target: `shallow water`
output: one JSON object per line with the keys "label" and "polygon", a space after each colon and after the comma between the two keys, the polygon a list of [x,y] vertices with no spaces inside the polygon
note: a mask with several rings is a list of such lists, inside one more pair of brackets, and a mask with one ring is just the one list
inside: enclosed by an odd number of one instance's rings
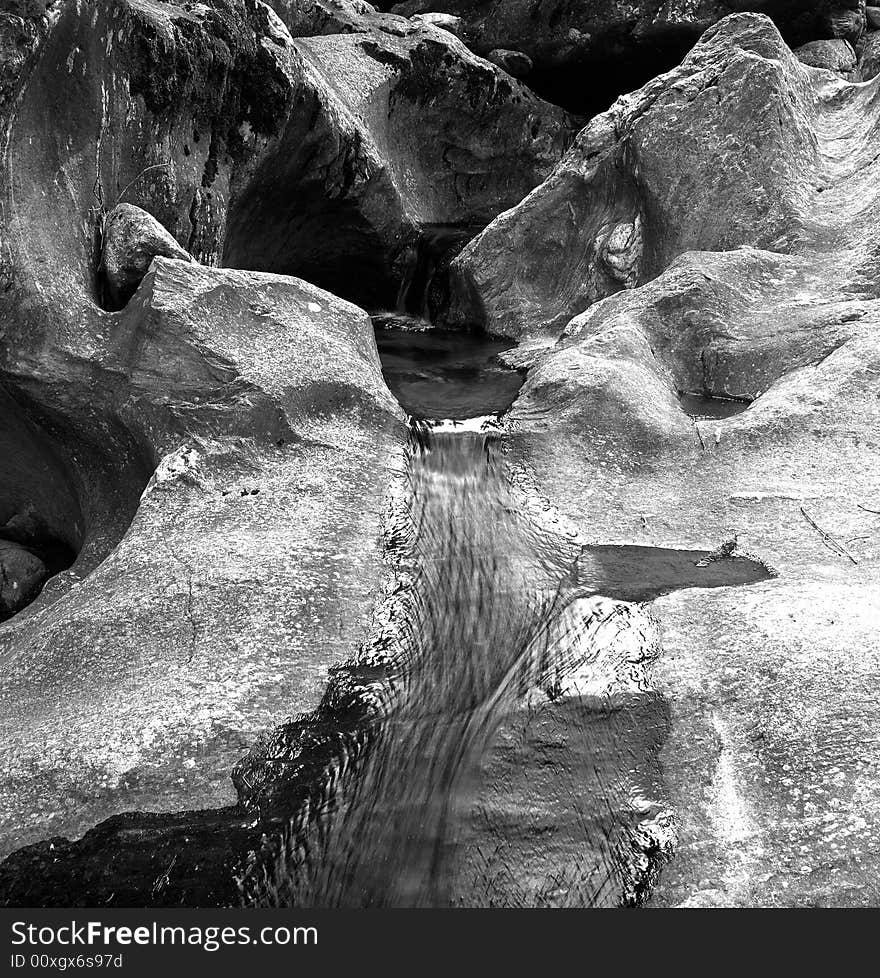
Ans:
{"label": "shallow water", "polygon": [[696,393],[681,393],[679,398],[685,412],[697,420],[706,419],[725,419],[746,411],[751,402],[745,399],[722,397],[714,397]]}
{"label": "shallow water", "polygon": [[530,582],[528,546],[513,517],[492,436],[477,434],[433,434],[423,431],[411,467],[413,519],[416,528],[418,573],[405,645],[398,651],[396,704],[370,748],[354,787],[331,822],[318,863],[290,870],[298,878],[290,902],[300,905],[350,907],[448,906],[455,900],[450,858],[461,832],[484,758],[541,645],[554,604],[554,595],[539,593]]}
{"label": "shallow water", "polygon": [[[708,553],[628,545],[582,545],[547,531],[524,513],[506,478],[500,434],[466,430],[450,431],[415,422],[409,475],[416,575],[402,643],[391,665],[393,704],[358,761],[357,775],[338,790],[330,808],[317,819],[317,841],[293,850],[307,854],[280,865],[272,899],[283,905],[330,907],[528,906],[610,906],[642,903],[668,854],[662,828],[654,857],[637,839],[649,822],[670,817],[663,808],[659,753],[669,731],[664,699],[628,670],[615,688],[626,703],[586,691],[610,635],[628,629],[628,647],[651,653],[650,625],[632,607],[601,600],[648,601],[675,589],[749,584],[771,576],[764,566],[747,558],[715,560],[698,567]],[[420,321],[396,314],[375,322],[384,375],[402,405],[416,418],[465,419],[504,410],[515,396],[523,378],[492,361],[509,343],[480,336],[421,329]],[[547,678],[571,666],[569,653],[587,670],[585,687],[553,686]],[[559,624],[582,621],[579,644],[563,649]],[[596,669],[613,670],[617,651]],[[587,610],[570,611],[583,600]]]}
{"label": "shallow water", "polygon": [[405,410],[416,419],[462,419],[499,412],[509,407],[523,383],[524,375],[504,366],[496,359],[498,354],[515,346],[510,341],[488,337],[483,334],[426,329],[422,321],[395,314],[374,317],[376,337],[386,382]]}
{"label": "shallow water", "polygon": [[711,588],[746,585],[769,579],[773,574],[764,564],[744,556],[714,560],[703,566],[699,565],[708,555],[708,551],[694,551],[631,545],[609,545],[584,546],[578,565],[578,582],[606,596],[626,601],[639,602],[649,601],[675,590],[689,588]]}
{"label": "shallow water", "polygon": [[[418,572],[404,646],[397,657],[396,703],[370,745],[352,784],[340,791],[315,844],[306,863],[287,865],[273,889],[282,905],[332,907],[525,906],[611,906],[642,900],[649,890],[646,882],[631,883],[632,837],[645,813],[657,814],[660,776],[657,757],[668,730],[666,706],[657,694],[634,695],[630,708],[621,710],[578,696],[549,697],[540,692],[554,654],[554,628],[570,599],[584,594],[576,575],[580,548],[557,537],[535,544],[542,531],[521,515],[505,478],[499,436],[469,432],[443,433],[420,429],[410,471]],[[555,544],[553,562],[545,554]]]}

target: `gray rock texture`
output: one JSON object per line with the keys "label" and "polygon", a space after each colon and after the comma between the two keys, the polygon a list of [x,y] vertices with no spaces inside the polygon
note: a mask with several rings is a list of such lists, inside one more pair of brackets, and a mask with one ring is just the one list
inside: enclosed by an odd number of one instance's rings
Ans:
{"label": "gray rock texture", "polygon": [[864,0],[851,0],[846,3],[831,3],[822,15],[819,28],[824,37],[844,39],[855,45],[864,33],[866,25],[866,8]]}
{"label": "gray rock texture", "polygon": [[[473,616],[435,619],[452,650],[470,622],[482,655],[526,613],[525,586],[564,572],[575,593],[546,649],[522,639],[529,684],[505,668],[503,713],[468,743],[468,694],[445,676],[449,723],[417,711],[376,782],[409,770],[413,782],[383,798],[388,812],[439,774],[423,761],[443,739],[472,753],[465,834],[449,857],[456,891],[467,905],[576,905],[765,906],[859,905],[879,902],[878,682],[880,281],[876,136],[880,82],[854,85],[834,72],[873,77],[876,58],[865,3],[763,4],[792,40],[840,57],[830,73],[802,63],[769,17],[717,2],[468,5],[451,0],[384,13],[356,0],[218,0],[196,5],[141,0],[14,3],[0,10],[0,458],[0,663],[0,856],[0,900],[53,903],[75,877],[83,902],[142,900],[142,879],[154,878],[153,903],[261,901],[267,867],[285,864],[279,826],[321,827],[313,814],[364,756],[367,730],[395,693],[395,642],[406,651],[412,586],[400,561],[407,436],[403,412],[385,385],[365,304],[391,302],[426,233],[475,235],[451,264],[449,325],[480,326],[520,341],[505,358],[530,372],[509,413],[488,482],[485,444],[471,441],[473,471],[432,473],[449,498],[408,488],[421,506],[445,506],[422,547],[424,588],[448,591]],[[539,72],[578,61],[618,32],[623,53],[666,36],[685,46],[710,27],[682,63],[597,115],[572,142],[573,119],[475,52],[523,51]],[[623,595],[650,552],[667,585]],[[690,414],[692,395],[742,407],[720,418]],[[454,15],[471,50],[449,30],[413,13]],[[427,682],[414,705],[435,705]],[[478,584],[487,606],[466,603]]]}
{"label": "gray rock texture", "polygon": [[533,67],[533,61],[522,52],[499,48],[491,50],[486,56],[488,60],[497,65],[514,77],[525,77],[530,73]]}
{"label": "gray rock texture", "polygon": [[865,39],[860,47],[859,60],[858,64],[859,80],[868,81],[874,78],[880,71],[880,32],[870,32]]}
{"label": "gray rock texture", "polygon": [[857,61],[856,53],[849,41],[842,39],[812,41],[799,47],[794,52],[800,61],[808,66],[825,69],[837,72],[842,77],[850,79],[856,67]]}
{"label": "gray rock texture", "polygon": [[413,15],[412,19],[417,22],[426,24],[446,30],[456,35],[460,35],[463,27],[461,18],[450,14],[428,12],[426,13]]}
{"label": "gray rock texture", "polygon": [[809,201],[820,192],[809,176],[818,165],[812,80],[775,31],[768,31],[766,18],[741,16],[715,25],[679,67],[620,100],[586,127],[549,178],[516,207],[502,214],[465,248],[453,264],[454,297],[450,322],[482,321],[489,330],[518,338],[558,336],[566,322],[593,302],[659,274],[673,259],[687,250],[724,250],[744,245],[787,251],[811,231],[804,212]]}
{"label": "gray rock texture", "polygon": [[1,626],[0,848],[4,853],[37,839],[79,835],[115,812],[196,809],[234,802],[230,772],[258,736],[292,712],[311,709],[322,693],[328,666],[350,654],[366,632],[386,577],[382,537],[384,514],[402,466],[403,415],[382,381],[370,320],[360,309],[298,279],[155,257],[123,311],[106,312],[97,303],[98,230],[103,219],[95,189],[108,205],[134,179],[128,195],[203,263],[220,257],[232,187],[247,181],[248,166],[283,127],[292,94],[286,37],[259,3],[183,9],[168,4],[55,4],[49,16],[17,26],[17,58],[4,63],[2,219],[0,226],[0,445],[16,462],[0,479],[0,537],[22,543],[45,535],[71,548],[76,562],[48,582],[38,598]]}
{"label": "gray rock texture", "polygon": [[[676,818],[677,852],[660,877],[652,899],[658,905],[773,906],[874,905],[880,896],[877,885],[876,698],[880,659],[876,625],[878,577],[877,379],[880,374],[876,257],[877,164],[871,136],[877,119],[877,85],[857,86],[799,65],[766,18],[742,14],[719,23],[678,70],[593,122],[554,175],[499,224],[513,241],[539,238],[565,220],[543,222],[544,193],[567,196],[585,233],[565,247],[581,262],[577,274],[566,270],[538,300],[549,305],[546,319],[515,319],[518,334],[531,339],[529,376],[510,413],[511,471],[518,484],[538,487],[564,525],[590,538],[655,546],[706,547],[737,532],[741,544],[776,568],[780,576],[745,588],[673,592],[654,601],[664,650],[655,663],[654,680],[668,707],[668,733],[660,749],[661,796]],[[644,246],[641,284],[600,299],[596,229],[619,223],[619,181],[632,181],[632,210],[641,216]],[[678,399],[680,391],[749,398],[748,410],[724,419],[693,420]],[[543,282],[544,259],[536,248],[521,265],[523,280]],[[581,286],[583,311],[560,327],[564,302]],[[606,130],[624,138],[627,156],[603,153]],[[499,322],[514,322],[486,290],[487,309],[498,310]],[[678,171],[655,168],[661,145]],[[751,115],[750,140],[741,140],[740,112]],[[688,154],[698,144],[715,177]],[[675,139],[692,164],[686,167],[666,137]],[[650,221],[663,214],[656,236]],[[764,201],[753,213],[748,197]]]}
{"label": "gray rock texture", "polygon": [[0,622],[11,617],[33,600],[48,575],[47,568],[38,557],[22,545],[6,540],[0,539]]}
{"label": "gray rock texture", "polygon": [[107,298],[113,308],[122,308],[131,297],[147,272],[153,258],[158,256],[191,262],[191,257],[158,221],[145,211],[131,204],[120,203],[106,217],[103,223],[102,234],[101,268],[99,274],[103,274],[107,292]]}
{"label": "gray rock texture", "polygon": [[[4,849],[53,834],[76,834],[112,813],[128,809],[166,810],[215,805],[234,799],[228,775],[251,741],[283,716],[318,701],[328,664],[345,656],[363,633],[382,580],[381,523],[402,437],[398,408],[382,383],[369,320],[363,312],[303,282],[267,274],[217,270],[157,257],[135,297],[114,317],[81,309],[76,339],[54,353],[57,365],[50,385],[40,344],[16,343],[21,365],[15,379],[37,398],[48,398],[53,386],[64,391],[67,424],[94,453],[118,453],[111,429],[95,446],[84,427],[124,423],[141,452],[140,472],[155,466],[124,536],[101,541],[113,528],[86,520],[83,555],[68,573],[66,583],[10,621],[0,633],[3,679],[2,837]],[[97,340],[85,377],[76,378],[72,367]],[[94,384],[104,383],[106,398],[95,397]]]}
{"label": "gray rock texture", "polygon": [[572,134],[567,114],[538,100],[530,91],[499,68],[475,56],[450,32],[400,19],[402,28],[306,37],[291,42],[288,66],[294,77],[291,110],[276,140],[268,146],[232,203],[223,256],[226,264],[297,274],[374,309],[392,305],[423,225],[458,226],[474,234],[499,212],[516,203],[547,175],[569,144]]}

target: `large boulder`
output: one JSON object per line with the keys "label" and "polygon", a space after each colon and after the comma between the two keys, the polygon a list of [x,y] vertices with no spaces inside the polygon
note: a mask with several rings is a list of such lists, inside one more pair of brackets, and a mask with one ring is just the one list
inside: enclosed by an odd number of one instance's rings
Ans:
{"label": "large boulder", "polygon": [[[170,4],[66,4],[21,29],[20,58],[4,63],[3,141],[0,237],[0,451],[13,462],[0,473],[0,536],[36,553],[64,553],[67,569],[51,578],[32,602],[0,626],[2,741],[0,756],[0,850],[5,853],[37,840],[81,834],[116,813],[200,810],[236,802],[230,772],[257,737],[292,712],[309,711],[322,696],[327,667],[350,655],[365,635],[389,574],[382,536],[384,510],[402,480],[403,414],[383,383],[370,320],[362,310],[302,280],[260,272],[204,267],[221,256],[230,201],[266,148],[280,138],[298,103],[289,37],[263,4],[232,1],[188,9]],[[124,198],[147,212],[199,263],[155,255],[123,310],[101,308],[97,278],[104,211],[128,188]],[[12,875],[3,885],[25,886],[34,874]]]}
{"label": "large boulder", "polygon": [[296,74],[296,108],[232,202],[223,259],[229,265],[293,273],[372,308],[392,307],[417,250],[423,228],[459,229],[466,240],[501,211],[516,203],[549,173],[570,142],[572,131],[566,114],[546,104],[496,66],[476,57],[448,31],[403,20],[406,30],[324,35],[297,39],[290,50],[290,71]]}
{"label": "large boulder", "polygon": [[[674,73],[650,88],[652,107],[677,106],[675,116],[643,114],[631,129],[622,121],[634,160],[617,164],[632,182],[632,210],[669,215],[672,238],[717,242],[711,250],[664,250],[667,239],[654,246],[650,220],[642,216],[646,261],[653,262],[639,285],[591,300],[561,328],[537,321],[530,351],[516,355],[533,367],[508,417],[511,444],[508,460],[515,486],[539,486],[555,519],[581,537],[643,547],[697,548],[731,537],[779,572],[747,587],[674,591],[653,601],[664,650],[655,663],[654,680],[668,718],[653,789],[674,818],[679,842],[655,886],[653,900],[660,905],[776,906],[873,905],[880,897],[873,841],[880,827],[876,767],[880,645],[872,623],[880,575],[876,539],[880,303],[877,299],[878,171],[871,135],[876,127],[875,86],[854,86],[798,65],[768,20],[743,15],[720,23],[688,61],[698,65],[711,48],[723,113],[716,115],[696,75]],[[694,200],[694,182],[656,171],[642,147],[663,144],[670,124],[682,146],[719,146],[711,194],[700,198],[693,225],[677,218]],[[620,220],[597,192],[580,212],[583,184],[569,172],[568,183],[547,182],[579,215],[589,254],[595,226]],[[731,85],[728,70],[756,81],[780,131],[775,138],[758,116],[752,129],[756,143],[740,142],[740,112],[753,111],[750,86]],[[778,202],[753,215],[753,229],[738,224],[749,204],[733,195],[751,169]],[[699,393],[725,411],[694,417],[688,393]],[[525,261],[521,281],[542,281],[542,263]],[[541,187],[521,207],[519,216],[540,214]],[[589,128],[621,123],[623,105]],[[681,91],[693,97],[691,116],[679,100]]]}
{"label": "large boulder", "polygon": [[[234,800],[230,772],[252,739],[290,712],[310,708],[320,696],[324,670],[356,646],[381,585],[380,514],[402,439],[399,410],[383,384],[369,320],[363,312],[304,282],[260,273],[217,270],[158,257],[126,309],[112,317],[95,312],[70,349],[56,349],[51,380],[40,354],[17,345],[27,367],[15,379],[36,401],[53,402],[62,395],[69,444],[68,467],[83,486],[82,509],[95,517],[94,463],[79,447],[135,470],[117,478],[117,492],[131,479],[143,495],[128,499],[130,527],[87,518],[81,557],[62,586],[7,623],[0,637],[5,666],[2,692],[5,751],[2,760],[2,845],[5,850],[51,835],[75,834],[124,809],[201,808]],[[82,375],[75,368],[77,358],[108,327],[112,336]],[[123,426],[141,457],[127,460],[113,426]],[[49,813],[34,821],[27,813],[38,810]]]}
{"label": "large boulder", "polygon": [[689,250],[723,250],[745,245],[785,251],[810,232],[804,208],[820,186],[811,176],[818,166],[815,99],[807,73],[767,18],[741,14],[712,27],[679,67],[619,101],[585,128],[551,176],[519,205],[501,215],[464,249],[452,265],[453,301],[448,315],[451,323],[481,322],[491,331],[518,338],[558,336],[566,322],[592,302],[658,275],[678,255]]}

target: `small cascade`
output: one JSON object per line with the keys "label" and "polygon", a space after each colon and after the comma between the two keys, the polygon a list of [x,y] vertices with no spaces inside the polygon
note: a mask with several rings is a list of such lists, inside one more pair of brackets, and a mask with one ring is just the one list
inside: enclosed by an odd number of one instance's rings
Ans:
{"label": "small cascade", "polygon": [[449,295],[447,272],[450,264],[471,238],[480,230],[480,226],[434,224],[423,225],[416,243],[411,248],[410,258],[401,282],[396,305],[398,312],[411,319],[420,320],[427,325],[438,322],[448,303]]}

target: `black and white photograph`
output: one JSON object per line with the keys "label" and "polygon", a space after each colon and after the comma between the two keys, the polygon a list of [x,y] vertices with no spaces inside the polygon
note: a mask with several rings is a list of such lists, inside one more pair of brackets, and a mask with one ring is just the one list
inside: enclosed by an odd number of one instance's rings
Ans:
{"label": "black and white photograph", "polygon": [[[469,910],[513,937],[529,909],[871,909],[880,903],[880,6],[862,0],[411,0],[0,0],[0,896],[11,975],[104,967],[124,973],[143,943],[174,968],[174,939],[155,924],[221,910],[240,936],[213,943],[271,945],[293,963],[311,938],[344,943],[337,913],[406,910],[437,939]],[[548,915],[582,935],[614,917]],[[110,930],[133,909],[142,928]],[[68,930],[38,929],[60,909]]]}

